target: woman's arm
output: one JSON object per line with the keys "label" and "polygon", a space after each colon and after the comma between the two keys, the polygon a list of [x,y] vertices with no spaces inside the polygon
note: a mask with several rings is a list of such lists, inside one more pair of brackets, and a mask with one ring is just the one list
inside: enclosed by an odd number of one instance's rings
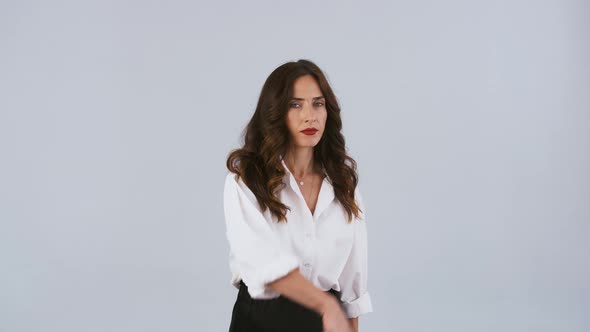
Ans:
{"label": "woman's arm", "polygon": [[265,286],[306,307],[316,311],[322,318],[322,324],[325,332],[354,332],[353,328],[350,321],[346,316],[341,306],[340,300],[318,288],[301,274],[298,269],[294,269],[285,276],[265,284]]}
{"label": "woman's arm", "polygon": [[239,267],[240,277],[248,287],[249,294],[253,298],[265,293],[265,284],[287,274],[291,271],[299,268],[299,258],[287,247],[282,245],[280,240],[268,221],[259,209],[255,196],[245,183],[233,173],[228,172],[225,180],[224,193],[224,211],[226,227],[226,234],[235,266]]}
{"label": "woman's arm", "polygon": [[355,318],[350,318],[350,320],[354,329],[354,332],[358,332],[358,317],[353,317]]}
{"label": "woman's arm", "polygon": [[355,192],[355,197],[362,212],[360,217],[354,219],[352,224],[354,235],[352,249],[341,274],[338,280],[340,285],[341,291],[340,299],[346,311],[348,317],[358,317],[372,311],[372,304],[367,285],[368,283],[368,252],[367,221],[363,199],[357,185]]}
{"label": "woman's arm", "polygon": [[327,332],[354,332],[353,328],[350,321],[346,316],[341,305],[340,300],[318,288],[303,276],[298,269],[294,269],[285,276],[265,284],[265,287],[268,287],[280,293],[286,297],[304,306],[316,311],[320,315],[322,319],[323,330]]}
{"label": "woman's arm", "polygon": [[267,284],[266,286],[283,295],[291,300],[319,313],[323,312],[327,306],[333,305],[336,300],[328,294],[327,294],[317,287],[303,276],[298,269],[294,269],[285,276]]}

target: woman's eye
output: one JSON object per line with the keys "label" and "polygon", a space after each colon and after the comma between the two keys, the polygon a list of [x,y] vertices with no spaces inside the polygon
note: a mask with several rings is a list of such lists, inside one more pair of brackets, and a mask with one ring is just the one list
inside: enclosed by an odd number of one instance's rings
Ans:
{"label": "woman's eye", "polygon": [[[319,107],[324,106],[324,103],[322,102],[318,102],[314,104]],[[293,108],[297,106],[299,106],[299,104],[297,103],[294,103],[290,104],[290,107]]]}

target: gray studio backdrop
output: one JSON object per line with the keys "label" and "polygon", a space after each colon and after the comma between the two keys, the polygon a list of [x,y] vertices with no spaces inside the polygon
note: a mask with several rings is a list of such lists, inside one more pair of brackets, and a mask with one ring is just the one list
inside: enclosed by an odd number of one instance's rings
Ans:
{"label": "gray studio backdrop", "polygon": [[590,331],[590,7],[588,1],[343,1],[315,2],[245,1],[232,3],[188,1],[4,1],[0,2],[0,332],[76,332],[227,331],[237,289],[231,287],[222,203],[226,153],[239,145],[239,134],[253,112],[264,79],[283,62],[307,57],[324,69],[340,101],[349,153],[359,162],[360,186],[366,199],[369,242],[369,285],[375,311],[360,318],[360,331],[449,332]]}

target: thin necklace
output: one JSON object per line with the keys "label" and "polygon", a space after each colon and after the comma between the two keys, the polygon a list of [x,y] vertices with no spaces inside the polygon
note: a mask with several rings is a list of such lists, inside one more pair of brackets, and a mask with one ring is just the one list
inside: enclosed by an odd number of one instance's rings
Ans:
{"label": "thin necklace", "polygon": [[[312,177],[312,180],[311,185],[309,191],[309,195],[311,195],[311,193],[313,190],[313,186],[315,182],[315,178]],[[302,190],[303,195],[306,202],[310,202],[310,197]],[[303,181],[300,181],[301,186],[303,186]]]}
{"label": "thin necklace", "polygon": [[[313,190],[314,178],[312,178],[312,181],[311,186],[309,192],[310,196]],[[306,196],[304,192],[304,197],[307,203],[308,201],[309,203],[310,197],[307,197],[307,194]],[[303,183],[302,181],[301,183]]]}
{"label": "thin necklace", "polygon": [[[296,179],[302,187],[303,185],[304,187],[303,177],[301,180],[297,180],[297,177]],[[292,157],[293,165],[295,164],[294,161],[294,157]],[[312,183],[313,185],[313,180],[314,180],[312,177]],[[295,175],[293,172],[293,176],[295,177]]]}
{"label": "thin necklace", "polygon": [[[305,186],[304,185],[303,179],[299,180],[296,178],[294,173],[292,173],[301,186]],[[312,179],[310,193],[313,189],[313,185],[315,182],[315,180],[313,176]],[[303,193],[306,200],[307,201],[309,201],[309,198],[306,197],[305,193]],[[294,160],[292,157],[293,163],[294,166]]]}

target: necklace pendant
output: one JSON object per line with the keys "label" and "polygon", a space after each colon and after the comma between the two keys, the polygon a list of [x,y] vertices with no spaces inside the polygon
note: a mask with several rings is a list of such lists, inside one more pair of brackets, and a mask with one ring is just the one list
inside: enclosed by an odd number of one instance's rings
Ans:
{"label": "necklace pendant", "polygon": [[300,181],[300,185],[304,186],[302,185],[304,185],[303,181]]}

